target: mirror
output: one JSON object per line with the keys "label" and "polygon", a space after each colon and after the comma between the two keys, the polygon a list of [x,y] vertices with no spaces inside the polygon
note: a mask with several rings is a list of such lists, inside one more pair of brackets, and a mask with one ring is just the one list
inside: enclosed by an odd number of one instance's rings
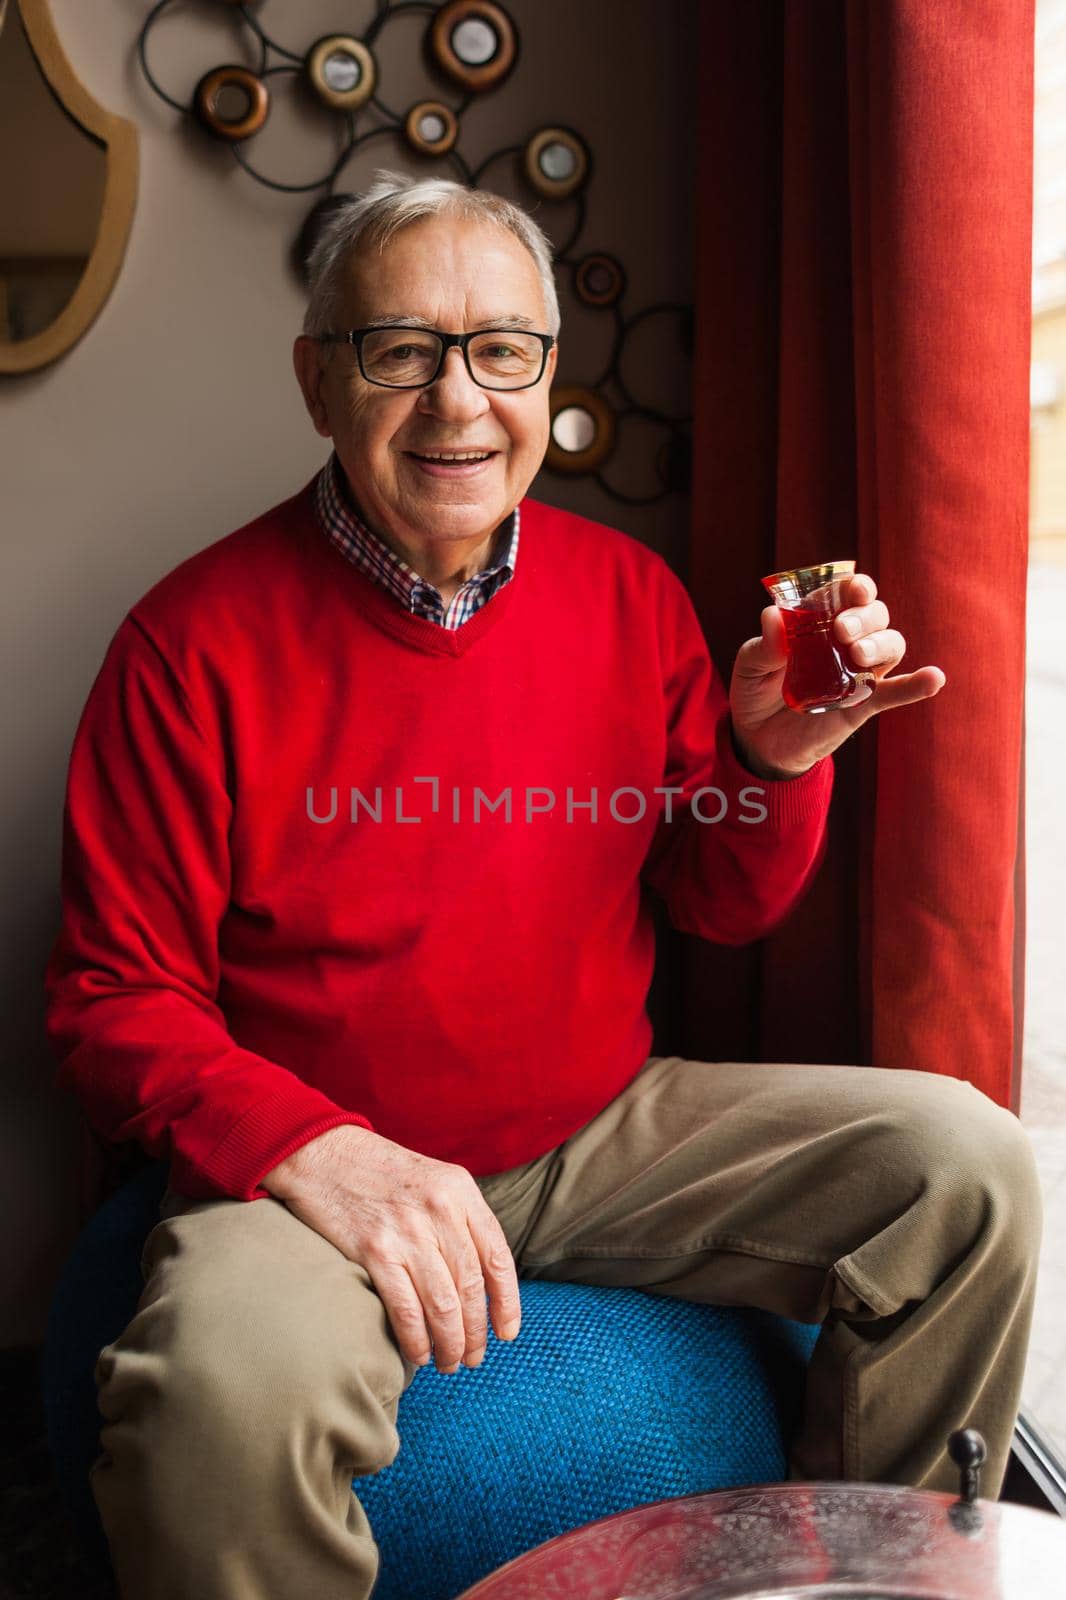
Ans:
{"label": "mirror", "polygon": [[442,116],[436,112],[427,112],[419,120],[417,126],[418,133],[427,145],[434,145],[442,140],[447,130],[447,126]]}
{"label": "mirror", "polygon": [[239,122],[247,116],[252,107],[251,98],[247,90],[239,85],[230,82],[222,85],[215,97],[213,109],[218,117],[224,122],[232,123]]}
{"label": "mirror", "polygon": [[601,253],[593,253],[583,258],[576,267],[574,278],[574,286],[579,297],[585,304],[596,307],[612,306],[621,296],[627,284],[622,264],[611,256]]}
{"label": "mirror", "polygon": [[572,148],[556,140],[545,145],[539,154],[538,160],[539,168],[546,178],[555,182],[563,182],[571,178],[577,168],[577,156]]}
{"label": "mirror", "polygon": [[440,155],[452,149],[458,137],[459,127],[457,116],[446,104],[433,101],[422,101],[412,107],[407,116],[404,131],[409,144],[421,154]]}
{"label": "mirror", "polygon": [[109,295],[123,258],[134,208],[137,167],[136,133],[132,124],[103,110],[75,76],[55,33],[47,0],[0,0],[0,373],[15,373],[37,369],[62,355],[88,328]]}
{"label": "mirror", "polygon": [[571,475],[595,472],[609,457],[614,447],[616,434],[616,417],[610,405],[598,391],[581,386],[553,386],[550,395],[550,431],[545,463],[549,469]]}
{"label": "mirror", "polygon": [[526,145],[523,157],[525,176],[536,192],[547,199],[564,199],[583,186],[589,174],[590,164],[589,152],[583,140],[573,130],[559,127],[541,129]]}
{"label": "mirror", "polygon": [[498,86],[509,74],[517,60],[518,42],[513,22],[507,12],[492,0],[448,0],[434,11],[429,40],[430,55],[445,74],[469,93],[480,93]]}
{"label": "mirror", "polygon": [[500,41],[489,22],[481,17],[474,16],[458,23],[451,33],[451,47],[459,61],[466,66],[481,66],[492,60],[498,50]]}
{"label": "mirror", "polygon": [[589,448],[596,436],[596,425],[592,416],[583,408],[575,405],[566,407],[557,413],[552,424],[551,431],[554,442],[562,449],[570,453],[583,452]]}

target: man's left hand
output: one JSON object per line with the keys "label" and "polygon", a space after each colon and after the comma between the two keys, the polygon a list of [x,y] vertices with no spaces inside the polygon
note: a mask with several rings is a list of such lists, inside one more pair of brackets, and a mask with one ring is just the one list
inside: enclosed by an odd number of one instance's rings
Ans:
{"label": "man's left hand", "polygon": [[947,681],[944,673],[934,665],[892,677],[888,676],[904,657],[907,641],[889,625],[889,613],[871,576],[855,573],[844,590],[845,606],[833,621],[833,633],[846,663],[856,671],[873,671],[874,683],[863,682],[839,707],[816,715],[795,712],[785,704],[781,692],[787,658],[784,625],[778,607],[768,606],[761,614],[761,637],[749,639],[738,652],[732,676],[730,698],[734,736],[741,759],[756,774],[773,780],[798,776],[841,745],[858,727],[880,712],[935,696]]}

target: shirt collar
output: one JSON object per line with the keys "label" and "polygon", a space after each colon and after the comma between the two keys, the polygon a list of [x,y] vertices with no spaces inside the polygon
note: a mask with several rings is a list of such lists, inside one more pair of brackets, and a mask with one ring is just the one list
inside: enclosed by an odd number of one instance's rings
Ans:
{"label": "shirt collar", "polygon": [[[426,592],[440,598],[435,586],[418,574],[366,525],[355,506],[346,475],[334,450],[315,480],[314,501],[320,524],[327,535],[354,564],[388,589],[411,610],[424,601]],[[492,579],[494,588],[515,575],[519,538],[519,510],[517,506],[497,531],[488,565],[466,582],[485,588]]]}

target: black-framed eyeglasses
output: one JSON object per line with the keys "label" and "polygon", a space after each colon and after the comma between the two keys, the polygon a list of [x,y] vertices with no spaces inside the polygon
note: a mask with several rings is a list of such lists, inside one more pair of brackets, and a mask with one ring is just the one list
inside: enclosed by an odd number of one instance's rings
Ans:
{"label": "black-framed eyeglasses", "polygon": [[470,378],[478,385],[489,390],[519,390],[537,385],[543,375],[548,355],[556,341],[552,335],[513,329],[483,329],[456,335],[413,325],[364,328],[318,336],[322,342],[353,345],[363,379],[383,387],[410,389],[426,387],[437,380],[449,350],[456,347],[462,352]]}

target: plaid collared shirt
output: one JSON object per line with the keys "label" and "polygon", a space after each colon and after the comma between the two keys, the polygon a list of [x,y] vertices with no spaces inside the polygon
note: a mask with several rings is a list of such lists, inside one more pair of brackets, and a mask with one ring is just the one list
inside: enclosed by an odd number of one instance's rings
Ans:
{"label": "plaid collared shirt", "polygon": [[340,465],[335,452],[317,476],[314,494],[315,507],[323,531],[348,559],[398,600],[411,613],[454,630],[488,602],[495,593],[514,576],[519,540],[519,511],[517,507],[496,532],[493,564],[464,582],[446,608],[438,588],[417,574],[362,522],[352,508],[340,478]]}

